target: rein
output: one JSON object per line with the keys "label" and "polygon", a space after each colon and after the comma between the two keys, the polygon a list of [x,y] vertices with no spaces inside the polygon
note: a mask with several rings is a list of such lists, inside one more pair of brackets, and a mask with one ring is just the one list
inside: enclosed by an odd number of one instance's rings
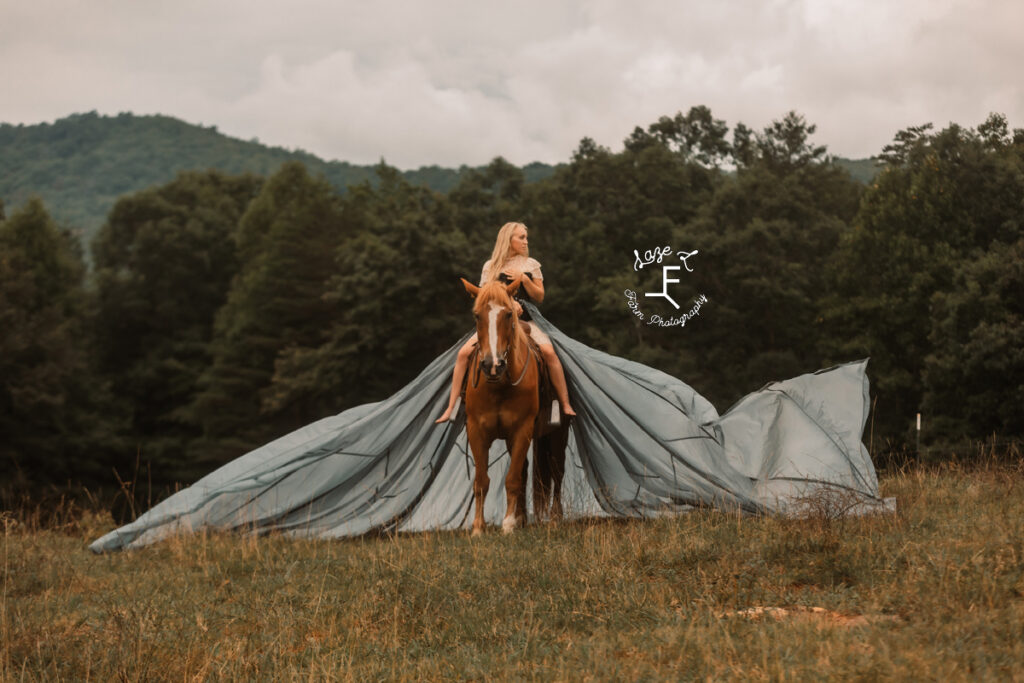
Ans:
{"label": "rein", "polygon": [[517,386],[523,379],[529,367],[530,361],[533,355],[533,350],[531,344],[527,343],[528,353],[523,365],[523,370],[520,376],[517,380],[512,383],[512,386]]}

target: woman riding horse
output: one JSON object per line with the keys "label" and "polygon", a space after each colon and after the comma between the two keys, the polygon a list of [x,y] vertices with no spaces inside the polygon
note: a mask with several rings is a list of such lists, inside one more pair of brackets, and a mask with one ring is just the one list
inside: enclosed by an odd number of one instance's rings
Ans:
{"label": "woman riding horse", "polygon": [[[527,227],[523,223],[509,222],[502,226],[497,236],[491,259],[483,265],[480,283],[481,287],[493,280],[516,285],[511,288],[515,296],[538,303],[542,302],[545,295],[540,263],[529,256]],[[576,414],[569,400],[563,368],[547,335],[534,325],[531,325],[531,336],[538,345],[547,366],[559,400],[562,416],[572,416]],[[440,423],[454,418],[454,413],[470,356],[478,341],[478,335],[474,334],[461,348],[457,357],[447,409],[436,422]],[[524,313],[519,302],[514,300],[513,305],[518,316]],[[521,319],[529,320],[528,316]]]}

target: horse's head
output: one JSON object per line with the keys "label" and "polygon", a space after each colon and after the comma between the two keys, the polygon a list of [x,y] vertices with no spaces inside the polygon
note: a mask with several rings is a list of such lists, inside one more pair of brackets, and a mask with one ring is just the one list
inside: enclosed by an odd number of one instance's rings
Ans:
{"label": "horse's head", "polygon": [[464,288],[475,297],[473,312],[475,318],[479,347],[480,368],[489,382],[497,382],[503,377],[510,364],[515,361],[519,333],[518,316],[514,308],[511,294],[515,291],[516,283],[506,285],[493,281],[480,288],[463,279]]}

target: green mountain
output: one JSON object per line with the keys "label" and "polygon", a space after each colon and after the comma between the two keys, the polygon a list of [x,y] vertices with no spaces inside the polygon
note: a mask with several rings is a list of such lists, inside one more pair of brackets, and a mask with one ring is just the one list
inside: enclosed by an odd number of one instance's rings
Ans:
{"label": "green mountain", "polygon": [[[0,124],[0,198],[10,211],[34,196],[41,197],[50,213],[60,223],[76,230],[87,245],[118,197],[170,181],[181,171],[215,169],[232,174],[252,173],[269,177],[286,161],[301,160],[314,175],[322,174],[339,191],[365,181],[376,182],[375,166],[359,166],[340,161],[326,161],[301,150],[292,151],[226,136],[213,127],[194,125],[169,116],[138,116],[127,113],[105,117],[92,112],[75,114],[50,124],[22,125]],[[454,169],[429,166],[402,172],[408,181],[444,193],[454,187],[469,167]],[[522,168],[528,183],[553,175],[554,166],[534,162]]]}
{"label": "green mountain", "polygon": [[837,165],[847,170],[854,179],[864,184],[867,184],[873,181],[879,170],[879,161],[874,157],[854,160],[836,157],[835,162]]}

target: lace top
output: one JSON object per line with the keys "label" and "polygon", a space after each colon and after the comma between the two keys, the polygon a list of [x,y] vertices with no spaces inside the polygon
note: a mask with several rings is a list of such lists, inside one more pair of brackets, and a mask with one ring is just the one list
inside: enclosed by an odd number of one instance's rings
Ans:
{"label": "lace top", "polygon": [[[533,280],[542,281],[543,277],[540,263],[531,257],[516,255],[509,259],[505,265],[505,270],[517,270],[521,271]],[[480,287],[487,283],[490,275],[491,260],[489,259],[483,266],[481,276]],[[532,301],[524,287],[520,286],[513,297],[520,302]],[[503,272],[496,278],[506,284],[512,281]],[[525,308],[520,316],[521,320],[528,321],[532,320]]]}
{"label": "lace top", "polygon": [[[509,270],[518,270],[529,274],[532,279],[542,281],[543,277],[541,270],[541,265],[535,258],[517,255],[509,259],[505,264],[505,268]],[[489,280],[491,261],[489,258],[483,265],[480,282],[481,287]]]}

